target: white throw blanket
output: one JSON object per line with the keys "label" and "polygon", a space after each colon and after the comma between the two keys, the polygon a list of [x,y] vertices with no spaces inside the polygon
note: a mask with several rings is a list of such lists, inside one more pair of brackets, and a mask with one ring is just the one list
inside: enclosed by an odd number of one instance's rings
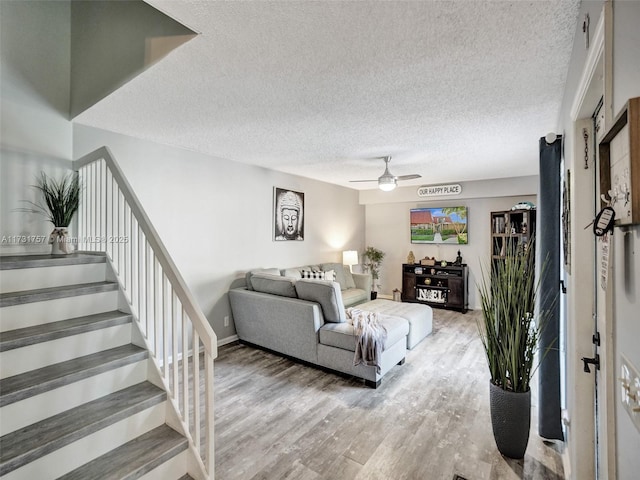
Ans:
{"label": "white throw blanket", "polygon": [[349,308],[345,310],[347,318],[353,326],[356,336],[356,345],[354,359],[354,366],[362,364],[369,366],[375,366],[378,374],[381,370],[380,363],[380,358],[384,349],[387,336],[386,328],[379,321],[378,314],[374,312],[365,311],[355,308]]}

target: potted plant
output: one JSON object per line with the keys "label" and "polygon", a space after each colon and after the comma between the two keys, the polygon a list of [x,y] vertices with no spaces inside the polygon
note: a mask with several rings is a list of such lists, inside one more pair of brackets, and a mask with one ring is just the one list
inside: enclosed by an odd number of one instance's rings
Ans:
{"label": "potted plant", "polygon": [[363,255],[368,261],[363,264],[365,271],[370,272],[373,280],[372,285],[371,300],[377,298],[377,287],[381,286],[375,282],[379,279],[380,267],[381,263],[385,255],[385,253],[378,249],[369,246],[364,251]]}
{"label": "potted plant", "polygon": [[77,172],[66,175],[61,180],[51,179],[43,171],[34,186],[40,193],[42,197],[40,202],[34,202],[28,201],[34,208],[24,210],[41,214],[54,225],[54,229],[50,235],[49,242],[52,246],[52,254],[70,254],[72,250],[68,229],[74,215],[79,208],[80,190],[79,176]]}
{"label": "potted plant", "polygon": [[478,321],[478,328],[490,370],[490,402],[492,426],[497,447],[502,454],[511,458],[523,458],[529,440],[531,401],[530,380],[537,367],[536,356],[538,341],[546,315],[543,311],[538,314],[536,323],[535,306],[539,283],[534,276],[535,258],[534,243],[530,242],[506,248],[505,257],[482,271],[482,279],[478,286],[483,316]]}

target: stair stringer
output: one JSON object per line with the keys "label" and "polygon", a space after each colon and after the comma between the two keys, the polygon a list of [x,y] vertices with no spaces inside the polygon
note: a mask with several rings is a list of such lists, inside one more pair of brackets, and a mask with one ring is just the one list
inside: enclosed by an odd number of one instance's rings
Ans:
{"label": "stair stringer", "polygon": [[[165,380],[162,374],[161,368],[146,337],[142,331],[138,315],[123,286],[121,279],[113,265],[111,258],[107,253],[106,258],[106,280],[118,283],[118,309],[123,312],[129,313],[132,317],[131,343],[147,350],[149,354],[147,361],[147,381],[164,390],[167,393],[165,423],[185,437],[189,443],[187,451],[187,473],[192,476],[194,480],[214,480],[208,475],[188,427],[181,417],[179,406],[173,397],[170,387]],[[189,355],[194,354],[190,350]]]}

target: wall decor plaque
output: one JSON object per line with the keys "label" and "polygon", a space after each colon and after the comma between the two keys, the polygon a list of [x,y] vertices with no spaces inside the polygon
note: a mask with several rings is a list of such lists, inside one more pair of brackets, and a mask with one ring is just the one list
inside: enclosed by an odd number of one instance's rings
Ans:
{"label": "wall decor plaque", "polygon": [[453,195],[458,195],[462,193],[462,189],[461,185],[457,184],[449,184],[445,185],[421,186],[417,189],[417,195],[420,197],[442,196]]}
{"label": "wall decor plaque", "polygon": [[603,138],[599,145],[600,175],[600,188],[603,207],[609,204],[615,211],[615,226],[620,226],[640,224],[640,97],[629,99],[626,105],[616,117],[612,126]]}

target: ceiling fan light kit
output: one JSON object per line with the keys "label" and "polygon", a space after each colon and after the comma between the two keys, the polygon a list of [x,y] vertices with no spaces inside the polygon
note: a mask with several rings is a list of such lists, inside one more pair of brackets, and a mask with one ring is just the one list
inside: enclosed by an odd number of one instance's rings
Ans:
{"label": "ceiling fan light kit", "polygon": [[393,176],[384,176],[384,175],[378,179],[378,186],[380,190],[385,191],[391,191],[395,189],[397,185],[396,180]]}

